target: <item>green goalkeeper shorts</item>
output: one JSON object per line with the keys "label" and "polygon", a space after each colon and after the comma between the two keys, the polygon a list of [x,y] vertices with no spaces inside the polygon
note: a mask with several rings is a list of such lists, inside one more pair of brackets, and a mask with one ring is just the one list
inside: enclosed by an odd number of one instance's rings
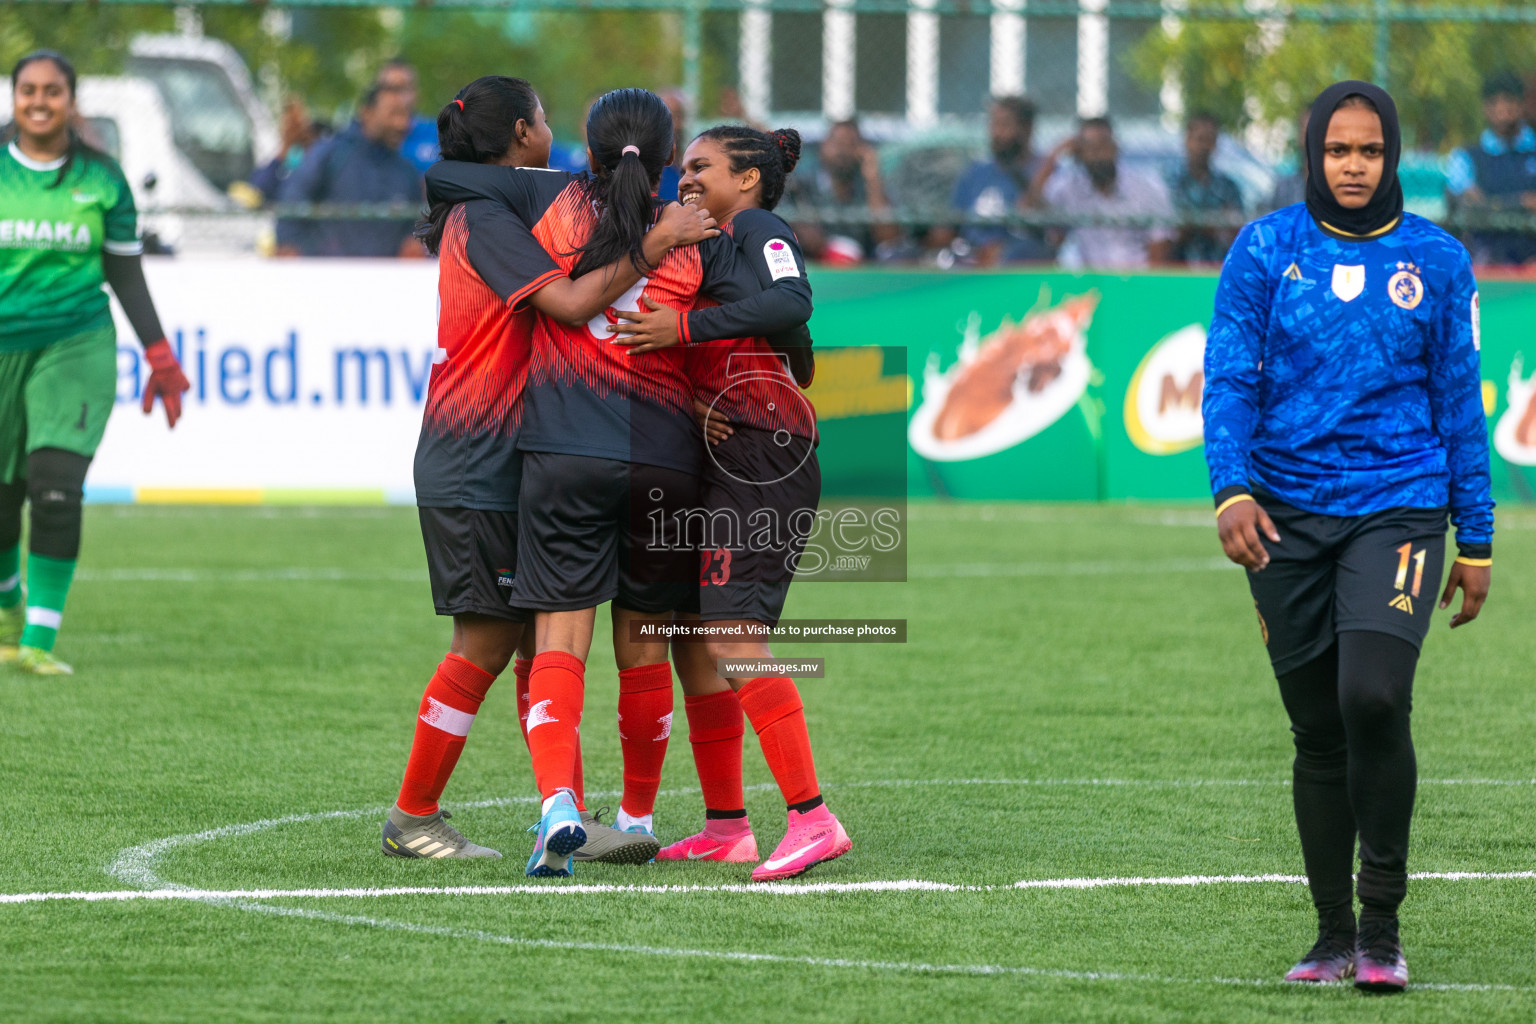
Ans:
{"label": "green goalkeeper shorts", "polygon": [[109,326],[89,330],[37,349],[0,352],[0,483],[11,483],[24,478],[27,454],[44,447],[61,449],[91,458],[100,444],[116,397],[117,365],[115,328]]}

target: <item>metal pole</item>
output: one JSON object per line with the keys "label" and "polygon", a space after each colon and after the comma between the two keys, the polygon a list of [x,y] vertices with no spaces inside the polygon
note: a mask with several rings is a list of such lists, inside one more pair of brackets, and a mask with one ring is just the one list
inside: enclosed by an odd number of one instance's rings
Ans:
{"label": "metal pole", "polygon": [[700,0],[691,0],[682,11],[683,24],[682,39],[682,87],[688,101],[688,108],[696,124],[688,126],[688,134],[692,133],[702,117],[702,86],[701,63],[703,10]]}
{"label": "metal pole", "polygon": [[1374,25],[1375,29],[1374,63],[1373,76],[1375,83],[1384,89],[1388,88],[1388,71],[1390,19],[1389,0],[1376,0]]}

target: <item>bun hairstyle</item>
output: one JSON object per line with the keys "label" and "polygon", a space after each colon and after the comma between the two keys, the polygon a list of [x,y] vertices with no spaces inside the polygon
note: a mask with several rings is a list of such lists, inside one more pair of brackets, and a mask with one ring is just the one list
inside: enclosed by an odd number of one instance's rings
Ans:
{"label": "bun hairstyle", "polygon": [[[533,123],[540,100],[527,80],[505,76],[483,76],[466,85],[438,114],[437,123],[439,148],[443,159],[477,163],[493,162],[505,155],[514,142],[517,121]],[[438,253],[448,214],[455,203],[440,201],[432,205],[424,219],[418,223],[415,234],[432,254]]]}
{"label": "bun hairstyle", "polygon": [[[41,61],[53,62],[66,80],[70,97],[75,98],[77,90],[77,74],[71,62],[60,52],[48,49],[40,49],[31,52],[20,58],[14,66],[10,76],[13,96],[21,73],[30,64]],[[102,159],[106,155],[84,142],[71,124],[66,130],[68,144],[63,162],[50,188],[57,188],[66,178],[77,158]],[[3,141],[13,141],[19,132],[19,127],[13,124]]]}
{"label": "bun hairstyle", "polygon": [[732,174],[740,175],[750,168],[756,168],[760,173],[759,206],[766,210],[773,210],[782,197],[788,175],[798,164],[802,149],[801,135],[793,128],[783,128],[765,132],[747,126],[725,125],[706,130],[697,137],[715,143],[728,155]]}
{"label": "bun hairstyle", "polygon": [[597,167],[584,186],[598,217],[570,277],[575,278],[626,257],[643,274],[651,272],[641,252],[644,236],[654,220],[654,195],[663,168],[671,161],[674,142],[672,117],[664,102],[654,93],[640,88],[624,88],[605,93],[591,107],[586,124],[587,146]]}

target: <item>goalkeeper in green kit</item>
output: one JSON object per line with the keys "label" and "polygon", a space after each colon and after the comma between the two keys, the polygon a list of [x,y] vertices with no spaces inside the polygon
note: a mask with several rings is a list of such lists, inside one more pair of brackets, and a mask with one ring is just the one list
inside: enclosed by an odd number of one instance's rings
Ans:
{"label": "goalkeeper in green kit", "polygon": [[[146,414],[158,394],[171,427],[181,414],[181,395],[189,386],[162,330],[144,279],[134,203],[122,170],[110,157],[85,145],[74,132],[76,75],[68,60],[53,51],[37,51],[21,59],[11,74],[15,110],[0,151],[0,658],[39,675],[66,675],[73,670],[52,655],[79,549],[84,479],[117,396],[117,339],[103,283],[110,284],[141,341],[150,372],[142,393]],[[25,602],[20,575],[21,511],[31,501]]]}

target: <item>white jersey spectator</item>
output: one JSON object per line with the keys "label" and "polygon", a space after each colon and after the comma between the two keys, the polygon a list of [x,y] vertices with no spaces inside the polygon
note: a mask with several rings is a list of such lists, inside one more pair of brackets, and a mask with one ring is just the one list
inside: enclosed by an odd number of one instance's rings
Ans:
{"label": "white jersey spectator", "polygon": [[[1067,233],[1058,254],[1059,263],[1068,268],[1136,268],[1169,261],[1175,232],[1171,224],[1174,212],[1169,192],[1160,177],[1123,164],[1107,118],[1084,119],[1077,134],[1056,147],[1038,169],[1032,189],[1049,208],[1065,213],[1093,217],[1157,217],[1169,222],[1157,227],[1107,226],[1076,226]],[[1061,165],[1060,158],[1070,153],[1076,160]]]}

